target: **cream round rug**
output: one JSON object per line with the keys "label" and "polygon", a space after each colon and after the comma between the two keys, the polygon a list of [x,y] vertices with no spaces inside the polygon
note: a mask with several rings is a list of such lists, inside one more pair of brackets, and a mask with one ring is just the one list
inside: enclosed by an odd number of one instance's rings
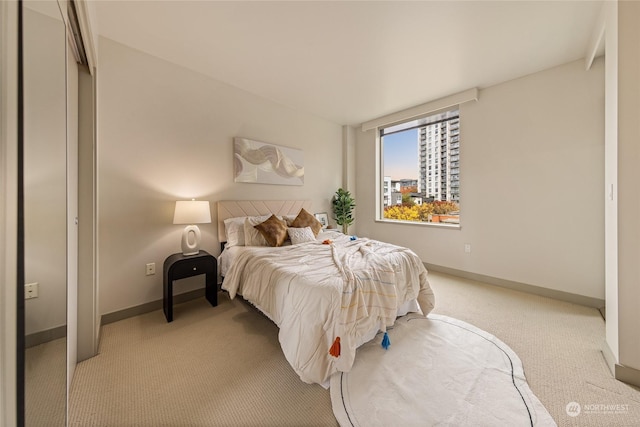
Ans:
{"label": "cream round rug", "polygon": [[336,373],[331,379],[330,390],[334,414],[342,427],[385,426],[557,426],[553,419],[528,386],[520,359],[508,346],[494,336],[468,323],[442,315],[430,314],[427,318],[413,315],[400,318],[388,332],[391,344],[387,351],[381,347],[382,334],[358,349],[355,362],[350,373]]}

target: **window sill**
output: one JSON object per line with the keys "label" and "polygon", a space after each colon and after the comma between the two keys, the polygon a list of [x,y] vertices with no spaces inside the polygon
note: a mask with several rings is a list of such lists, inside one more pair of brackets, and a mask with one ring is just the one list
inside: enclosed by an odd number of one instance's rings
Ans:
{"label": "window sill", "polygon": [[431,222],[411,221],[398,220],[386,219],[376,219],[375,222],[380,223],[393,224],[408,225],[424,227],[442,228],[446,229],[461,230],[461,224],[436,223]]}

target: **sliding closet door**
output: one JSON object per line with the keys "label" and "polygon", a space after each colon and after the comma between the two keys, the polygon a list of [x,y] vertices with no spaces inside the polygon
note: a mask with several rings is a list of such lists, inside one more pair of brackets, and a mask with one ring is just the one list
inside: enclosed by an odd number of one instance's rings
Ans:
{"label": "sliding closet door", "polygon": [[71,383],[77,362],[78,283],[78,140],[78,66],[71,46],[67,43],[67,70],[66,74],[67,80],[67,328],[68,332],[67,341],[67,390],[70,390]]}
{"label": "sliding closet door", "polygon": [[95,112],[95,80],[87,66],[78,65],[78,120],[79,124],[78,133],[78,212],[79,216],[78,233],[78,300],[77,313],[78,345],[77,352],[78,362],[85,360],[96,355],[98,351],[98,338],[100,323],[100,318],[98,308],[98,292],[95,279],[96,275],[96,199],[95,195],[96,187]]}
{"label": "sliding closet door", "polygon": [[[89,199],[85,217],[89,235],[79,246],[79,202],[78,197],[79,163],[78,139],[79,119],[79,85],[78,70],[80,59],[77,32],[70,29],[76,22],[67,17],[75,14],[73,1],[22,1],[23,45],[22,75],[24,82],[23,118],[15,118],[23,129],[23,142],[24,160],[15,162],[21,166],[16,185],[25,195],[16,194],[15,200],[23,200],[24,210],[15,220],[24,219],[24,234],[16,233],[15,240],[24,247],[24,254],[18,251],[16,263],[25,276],[16,287],[20,290],[24,281],[28,291],[25,295],[13,295],[14,306],[7,313],[18,312],[18,334],[13,336],[19,350],[24,349],[24,358],[19,352],[13,366],[17,365],[18,377],[14,381],[17,391],[14,395],[18,402],[14,420],[7,423],[0,417],[0,426],[28,425],[65,426],[67,422],[68,395],[78,358],[78,257],[79,247],[91,255],[85,261],[88,279],[83,282],[85,287],[94,287],[94,237],[95,218],[93,185],[84,197]],[[88,161],[91,166],[84,176],[94,183],[94,164],[91,153]],[[90,138],[84,138],[92,151],[96,148],[93,133],[89,132]],[[94,113],[82,127],[94,128]],[[84,298],[93,309],[91,313],[97,311],[96,302]],[[0,404],[13,396],[3,393]],[[6,351],[3,346],[1,355],[4,367]],[[1,369],[3,386],[8,378]],[[0,331],[1,345],[5,337]],[[9,294],[0,288],[3,297]],[[7,9],[1,1],[0,10]],[[19,403],[24,395],[24,404]]]}
{"label": "sliding closet door", "polygon": [[18,3],[1,1],[0,6],[0,427],[12,427],[18,425],[17,372],[18,359],[17,332],[17,271],[18,259],[16,250],[18,239],[18,190],[18,41]]}
{"label": "sliding closet door", "polygon": [[68,247],[69,242],[68,165],[66,54],[67,39],[65,25],[57,2],[24,1],[23,6],[23,65],[24,97],[23,110],[24,148],[23,171],[24,215],[24,282],[30,292],[25,293],[24,306],[25,333],[24,337],[25,351],[24,367],[25,377],[25,425],[65,426],[66,421],[68,370],[67,355],[67,301],[69,272]]}

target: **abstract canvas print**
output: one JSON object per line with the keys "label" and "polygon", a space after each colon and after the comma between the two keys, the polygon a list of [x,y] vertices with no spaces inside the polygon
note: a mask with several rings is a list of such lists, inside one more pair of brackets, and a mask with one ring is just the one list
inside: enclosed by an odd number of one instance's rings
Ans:
{"label": "abstract canvas print", "polygon": [[244,138],[235,137],[234,142],[234,168],[235,182],[288,185],[304,185],[304,158],[302,150],[265,143]]}

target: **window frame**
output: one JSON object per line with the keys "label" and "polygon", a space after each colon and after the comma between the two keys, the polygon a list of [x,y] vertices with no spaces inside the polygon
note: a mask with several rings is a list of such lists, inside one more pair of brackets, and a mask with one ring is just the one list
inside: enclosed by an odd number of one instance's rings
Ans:
{"label": "window frame", "polygon": [[[375,222],[391,224],[397,224],[418,226],[425,227],[435,227],[441,229],[449,229],[460,230],[462,227],[462,217],[459,223],[426,222],[420,221],[401,220],[385,218],[384,213],[385,206],[384,181],[385,177],[384,172],[384,145],[383,138],[394,133],[402,132],[414,129],[420,129],[425,126],[455,119],[453,118],[443,118],[432,123],[422,124],[384,135],[382,130],[387,129],[410,122],[423,120],[433,116],[457,110],[458,127],[456,136],[458,145],[457,175],[460,176],[460,151],[459,146],[461,141],[460,122],[461,118],[460,105],[456,104],[435,111],[431,111],[417,116],[396,121],[392,123],[381,125],[375,127],[376,142],[376,209]],[[441,132],[436,131],[432,136],[440,138]],[[441,186],[434,186],[434,189],[439,190]],[[418,175],[418,183],[422,177]],[[427,169],[432,169],[429,165]]]}

